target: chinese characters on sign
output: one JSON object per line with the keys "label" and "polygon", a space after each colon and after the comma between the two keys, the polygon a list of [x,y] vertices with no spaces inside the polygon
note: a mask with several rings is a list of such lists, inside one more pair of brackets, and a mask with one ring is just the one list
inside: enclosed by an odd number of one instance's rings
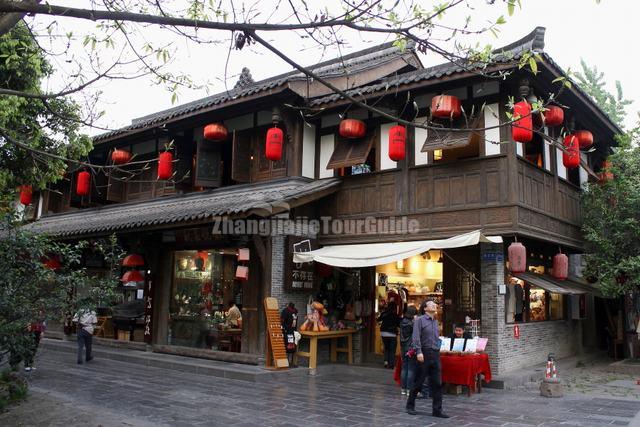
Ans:
{"label": "chinese characters on sign", "polygon": [[309,252],[317,247],[315,239],[310,239],[305,237],[287,236],[287,250],[286,254],[287,258],[285,276],[285,289],[290,290],[311,291],[316,289],[314,263],[305,263],[299,264],[293,262],[293,252]]}
{"label": "chinese characters on sign", "polygon": [[152,286],[153,281],[148,276],[147,280],[145,284],[144,293],[144,341],[150,345],[152,341],[152,324],[153,302],[153,284]]}

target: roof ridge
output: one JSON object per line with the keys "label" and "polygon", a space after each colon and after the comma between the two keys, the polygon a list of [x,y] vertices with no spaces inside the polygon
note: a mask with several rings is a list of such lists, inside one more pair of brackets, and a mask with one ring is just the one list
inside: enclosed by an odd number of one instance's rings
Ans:
{"label": "roof ridge", "polygon": [[[212,100],[224,95],[232,96],[236,96],[240,94],[244,91],[250,91],[259,86],[269,83],[277,82],[283,79],[291,78],[298,75],[305,76],[298,70],[294,69],[287,72],[256,81],[241,87],[237,87],[216,93],[212,95],[194,100],[190,102],[131,119],[131,125],[137,125],[159,115],[166,115],[207,101]],[[364,62],[370,61],[378,57],[390,54],[389,50],[393,49],[399,54],[411,53],[415,52],[415,42],[409,41],[404,51],[395,46],[395,40],[363,49],[343,56],[337,56],[328,60],[306,66],[305,68],[315,71],[333,65],[349,62],[357,58],[362,57]],[[108,132],[92,137],[99,140],[105,135],[108,135],[112,132]]]}

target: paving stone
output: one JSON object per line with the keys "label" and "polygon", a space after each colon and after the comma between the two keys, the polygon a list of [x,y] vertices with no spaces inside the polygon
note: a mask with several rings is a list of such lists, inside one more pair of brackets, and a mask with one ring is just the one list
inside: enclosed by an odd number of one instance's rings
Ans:
{"label": "paving stone", "polygon": [[[281,426],[330,427],[423,426],[487,427],[492,426],[584,426],[627,425],[640,409],[640,401],[596,393],[592,390],[585,394],[575,393],[553,400],[540,397],[536,391],[519,390],[513,391],[485,390],[480,394],[444,397],[444,410],[453,417],[447,421],[431,417],[431,401],[427,399],[415,402],[420,415],[413,417],[405,413],[406,399],[389,377],[388,370],[367,371],[366,375],[381,375],[378,379],[366,379],[351,367],[348,373],[340,373],[336,364],[336,374],[313,377],[301,374],[280,376],[257,382],[242,381],[222,376],[212,376],[183,369],[179,371],[170,370],[168,361],[157,366],[132,364],[117,360],[97,359],[93,363],[77,367],[73,357],[48,352],[37,359],[38,370],[28,376],[31,392],[28,402],[12,408],[8,413],[0,414],[0,425],[15,426],[47,425],[72,426],[80,425],[129,426]],[[604,376],[599,391],[607,382],[623,380]]]}

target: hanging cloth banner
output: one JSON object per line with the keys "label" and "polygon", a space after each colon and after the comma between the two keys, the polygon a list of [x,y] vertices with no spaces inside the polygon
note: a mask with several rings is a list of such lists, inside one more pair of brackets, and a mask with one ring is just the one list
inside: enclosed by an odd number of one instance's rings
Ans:
{"label": "hanging cloth banner", "polygon": [[462,234],[447,239],[384,243],[327,246],[309,252],[293,253],[293,260],[296,264],[314,261],[337,267],[365,267],[381,265],[405,259],[431,250],[456,248],[476,245],[480,243],[502,243],[502,238],[498,236],[486,236],[479,230]]}

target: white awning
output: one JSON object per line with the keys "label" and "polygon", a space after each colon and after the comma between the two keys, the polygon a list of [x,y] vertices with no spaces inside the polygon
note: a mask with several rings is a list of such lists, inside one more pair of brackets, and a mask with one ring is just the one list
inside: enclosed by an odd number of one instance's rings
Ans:
{"label": "white awning", "polygon": [[502,243],[502,238],[498,236],[486,236],[479,230],[451,237],[447,239],[384,243],[327,246],[313,251],[294,253],[293,261],[297,263],[302,263],[314,261],[337,267],[364,267],[381,265],[405,259],[431,250],[456,248],[476,245],[481,242],[488,243]]}

